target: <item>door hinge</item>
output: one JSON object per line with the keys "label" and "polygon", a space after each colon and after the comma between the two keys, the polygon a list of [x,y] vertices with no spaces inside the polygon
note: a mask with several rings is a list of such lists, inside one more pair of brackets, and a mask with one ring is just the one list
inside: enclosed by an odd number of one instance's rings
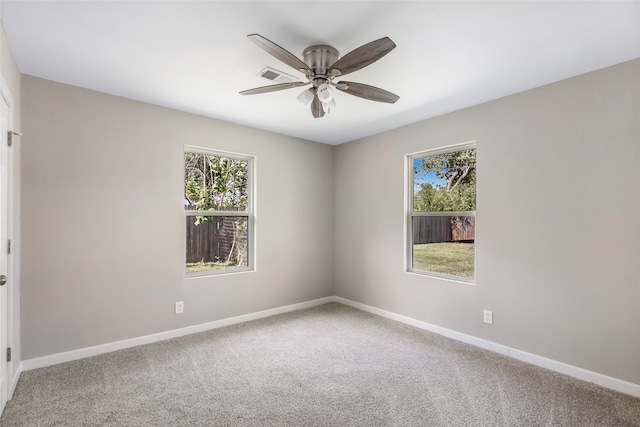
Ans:
{"label": "door hinge", "polygon": [[12,240],[10,239],[8,239],[7,248],[7,254],[11,254],[12,248]]}
{"label": "door hinge", "polygon": [[12,350],[10,346],[8,349],[7,347],[7,362],[10,362],[12,357]]}
{"label": "door hinge", "polygon": [[13,144],[13,136],[22,136],[23,134],[19,132],[12,131],[8,131],[7,134],[7,143],[10,148]]}

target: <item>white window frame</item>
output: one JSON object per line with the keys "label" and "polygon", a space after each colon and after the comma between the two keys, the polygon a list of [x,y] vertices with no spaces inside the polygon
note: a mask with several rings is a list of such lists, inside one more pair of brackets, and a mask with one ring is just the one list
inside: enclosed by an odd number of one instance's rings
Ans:
{"label": "white window frame", "polygon": [[477,154],[477,144],[475,140],[463,143],[412,153],[405,155],[405,258],[405,271],[409,273],[438,278],[468,284],[475,284],[476,274],[476,263],[477,245],[474,237],[474,276],[469,278],[422,270],[413,269],[413,218],[421,216],[473,216],[477,231],[477,224],[476,211],[458,211],[436,212],[414,212],[413,208],[414,190],[414,169],[413,164],[415,159],[471,149],[475,149]]}
{"label": "white window frame", "polygon": [[[183,208],[184,212],[184,219],[182,224],[183,234],[183,274],[185,278],[196,278],[206,276],[217,276],[242,272],[255,271],[255,185],[254,178],[255,174],[254,170],[256,162],[255,156],[188,145],[184,145],[182,161],[183,174],[182,175],[184,180],[185,159],[184,155],[187,153],[201,154],[211,156],[231,158],[242,160],[247,162],[247,182],[248,188],[247,207],[247,211],[220,211],[198,210],[188,210]],[[235,216],[247,218],[247,266],[235,267],[219,270],[210,270],[199,272],[187,273],[186,268],[187,251],[186,247],[187,239],[185,224],[186,218],[192,216],[203,216],[226,217]]]}

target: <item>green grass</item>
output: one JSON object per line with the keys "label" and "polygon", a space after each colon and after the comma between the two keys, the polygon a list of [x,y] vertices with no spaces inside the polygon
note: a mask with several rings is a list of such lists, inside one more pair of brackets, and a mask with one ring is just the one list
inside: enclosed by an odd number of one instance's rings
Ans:
{"label": "green grass", "polygon": [[469,278],[474,278],[474,243],[432,243],[428,244],[418,244],[414,245],[413,254],[413,269],[418,270],[462,277]]}
{"label": "green grass", "polygon": [[220,270],[235,267],[234,263],[228,262],[230,263],[222,262],[198,262],[194,263],[186,263],[186,273],[192,273],[201,272],[213,270]]}

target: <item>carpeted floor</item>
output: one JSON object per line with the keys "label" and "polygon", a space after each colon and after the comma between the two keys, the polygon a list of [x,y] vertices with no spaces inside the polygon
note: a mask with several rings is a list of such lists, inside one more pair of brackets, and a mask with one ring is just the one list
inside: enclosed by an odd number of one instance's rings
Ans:
{"label": "carpeted floor", "polygon": [[640,426],[640,400],[412,327],[338,304],[334,303],[180,338],[22,373],[14,396],[0,419],[1,426],[479,426]]}

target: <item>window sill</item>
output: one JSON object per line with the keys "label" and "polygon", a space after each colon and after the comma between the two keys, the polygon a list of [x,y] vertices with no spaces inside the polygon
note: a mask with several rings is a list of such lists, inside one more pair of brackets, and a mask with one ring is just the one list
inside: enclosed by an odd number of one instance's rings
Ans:
{"label": "window sill", "polygon": [[216,277],[231,275],[247,273],[255,272],[255,268],[236,268],[238,269],[216,270],[212,270],[201,272],[184,274],[183,278],[184,280],[197,279]]}
{"label": "window sill", "polygon": [[470,279],[462,278],[464,277],[453,276],[435,273],[417,270],[405,270],[406,273],[418,276],[427,277],[441,280],[460,284],[476,286],[475,278]]}

